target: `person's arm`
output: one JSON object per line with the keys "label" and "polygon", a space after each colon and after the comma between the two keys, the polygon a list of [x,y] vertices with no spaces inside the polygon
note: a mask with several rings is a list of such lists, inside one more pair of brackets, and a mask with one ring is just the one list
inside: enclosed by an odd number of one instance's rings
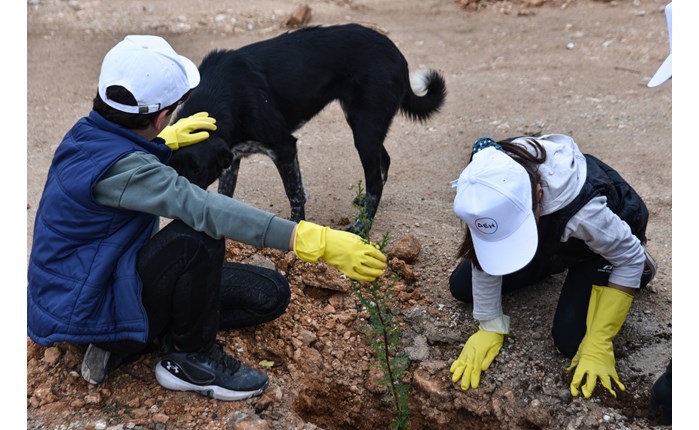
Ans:
{"label": "person's arm", "polygon": [[383,275],[386,268],[386,256],[372,244],[364,241],[357,235],[304,221],[298,224],[245,204],[227,196],[200,188],[177,174],[175,170],[162,164],[152,155],[138,152],[124,157],[115,164],[94,187],[93,196],[98,203],[113,207],[143,212],[174,219],[179,219],[196,230],[217,238],[224,237],[261,248],[266,247],[293,251],[300,260],[314,263],[322,259],[353,279],[370,282]]}
{"label": "person's arm", "polygon": [[451,364],[452,381],[456,383],[461,380],[460,385],[463,391],[471,388],[476,389],[479,385],[481,373],[489,368],[492,362],[499,353],[504,340],[504,335],[509,333],[510,318],[502,312],[501,297],[502,277],[490,275],[473,267],[472,269],[473,303],[473,315],[480,322],[478,331],[469,337],[457,359]]}
{"label": "person's arm", "polygon": [[616,398],[616,393],[611,385],[613,380],[622,392],[626,388],[621,382],[615,368],[615,359],[613,349],[613,341],[625,320],[633,300],[633,293],[639,289],[645,256],[641,243],[631,232],[630,227],[607,207],[605,197],[597,197],[588,203],[566,226],[566,236],[583,239],[593,252],[597,252],[614,266],[606,286],[592,285],[586,320],[586,333],[567,371],[574,371],[570,387],[571,394],[576,397],[581,391],[585,398],[591,397],[598,381]]}
{"label": "person's arm", "polygon": [[601,196],[593,199],[589,202],[577,213],[571,219],[566,226],[562,240],[567,240],[572,237],[583,240],[592,251],[600,255],[613,265],[607,286],[616,289],[632,294],[640,287],[640,281],[644,266],[645,254],[641,242],[632,233],[629,225],[610,210],[606,203],[606,197]]}
{"label": "person's arm", "polygon": [[297,224],[220,194],[204,190],[192,184],[170,167],[162,164],[151,154],[136,152],[128,155],[119,160],[94,187],[93,196],[98,203],[117,208],[143,212],[163,217],[181,220],[195,229],[216,238],[224,237],[261,248],[266,247],[287,250]]}
{"label": "person's arm", "polygon": [[509,332],[509,323],[505,324],[505,320],[510,321],[504,314],[502,307],[502,276],[494,276],[472,267],[473,317],[480,322],[480,328],[489,331],[507,333]]}

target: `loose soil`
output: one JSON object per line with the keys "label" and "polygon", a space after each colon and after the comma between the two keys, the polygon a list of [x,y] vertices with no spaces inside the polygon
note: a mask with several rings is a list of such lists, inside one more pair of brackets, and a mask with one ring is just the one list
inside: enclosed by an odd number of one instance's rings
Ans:
{"label": "loose soil", "polygon": [[[371,239],[388,232],[391,264],[386,283],[397,276],[391,305],[401,325],[400,349],[411,358],[403,380],[410,385],[410,416],[412,429],[651,429],[659,423],[646,415],[649,390],[672,356],[672,220],[671,155],[672,82],[651,90],[645,85],[668,54],[667,31],[662,10],[666,0],[603,1],[353,0],[312,0],[310,26],[358,22],[384,31],[403,52],[411,68],[434,67],[445,75],[449,94],[443,111],[424,125],[397,116],[385,143],[393,161]],[[549,334],[562,277],[556,277],[504,298],[505,311],[512,317],[512,330],[495,362],[483,375],[479,389],[462,392],[450,379],[449,366],[477,326],[468,307],[453,300],[447,286],[463,227],[452,211],[454,191],[449,184],[465,168],[471,143],[480,136],[504,137],[558,132],[572,135],[583,149],[614,165],[645,199],[651,214],[648,248],[660,265],[654,282],[638,294],[615,344],[618,372],[627,389],[615,399],[598,387],[592,399],[572,398],[569,392],[568,360],[557,353]],[[368,315],[351,289],[350,282],[331,267],[300,262],[292,254],[254,248],[230,242],[228,258],[278,268],[292,284],[292,302],[284,316],[263,326],[219,333],[228,350],[253,367],[271,361],[269,389],[259,398],[229,403],[211,400],[197,394],[166,391],[157,384],[152,370],[159,357],[155,352],[114,371],[99,387],[87,384],[78,374],[84,346],[60,344],[45,349],[27,339],[27,429],[389,429],[392,416],[373,353],[364,336]],[[198,63],[211,48],[235,48],[285,32],[282,24],[297,4],[280,0],[237,1],[28,0],[27,41],[27,245],[30,250],[34,216],[52,154],[64,133],[90,109],[103,55],[128,33],[151,33],[165,36],[177,51]],[[308,220],[342,229],[357,212],[351,203],[363,172],[339,106],[331,105],[298,132],[300,163],[308,196]],[[289,209],[279,178],[269,158],[254,156],[243,161],[235,197],[286,218]],[[409,243],[408,249],[395,247],[402,239]]]}

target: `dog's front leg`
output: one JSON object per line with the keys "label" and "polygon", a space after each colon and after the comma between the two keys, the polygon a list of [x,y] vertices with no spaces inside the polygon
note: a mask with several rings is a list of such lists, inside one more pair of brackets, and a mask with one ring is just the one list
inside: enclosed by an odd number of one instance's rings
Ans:
{"label": "dog's front leg", "polygon": [[378,208],[380,197],[375,194],[368,192],[366,192],[362,197],[361,201],[362,211],[351,225],[346,228],[346,231],[348,231],[366,238],[368,237]]}
{"label": "dog's front leg", "polygon": [[235,158],[231,164],[231,166],[223,172],[219,178],[218,188],[218,192],[229,197],[232,197],[237,184],[237,178],[239,170],[240,162],[240,158]]}
{"label": "dog's front leg", "polygon": [[305,219],[305,210],[306,196],[301,177],[299,165],[296,155],[287,161],[282,160],[281,158],[273,159],[282,180],[288,200],[290,204],[290,214],[289,219],[296,222],[300,221]]}

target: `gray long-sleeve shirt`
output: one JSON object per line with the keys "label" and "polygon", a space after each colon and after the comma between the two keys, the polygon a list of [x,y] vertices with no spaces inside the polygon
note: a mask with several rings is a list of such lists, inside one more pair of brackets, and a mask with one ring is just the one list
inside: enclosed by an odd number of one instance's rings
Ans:
{"label": "gray long-sleeve shirt", "polygon": [[156,156],[143,152],[134,152],[117,161],[96,184],[93,190],[93,197],[98,203],[112,207],[148,213],[161,217],[181,220],[196,230],[217,238],[224,237],[261,248],[273,248],[288,251],[295,223],[215,192],[204,190],[192,184],[170,167],[161,163]]}

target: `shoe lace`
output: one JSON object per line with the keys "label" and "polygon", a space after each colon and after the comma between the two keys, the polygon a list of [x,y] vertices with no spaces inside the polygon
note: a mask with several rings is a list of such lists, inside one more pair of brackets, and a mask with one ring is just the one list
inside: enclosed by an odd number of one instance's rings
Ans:
{"label": "shoe lace", "polygon": [[217,369],[231,375],[237,372],[241,365],[241,363],[223,350],[223,344],[217,340],[216,341],[205,354],[211,363],[215,365]]}

